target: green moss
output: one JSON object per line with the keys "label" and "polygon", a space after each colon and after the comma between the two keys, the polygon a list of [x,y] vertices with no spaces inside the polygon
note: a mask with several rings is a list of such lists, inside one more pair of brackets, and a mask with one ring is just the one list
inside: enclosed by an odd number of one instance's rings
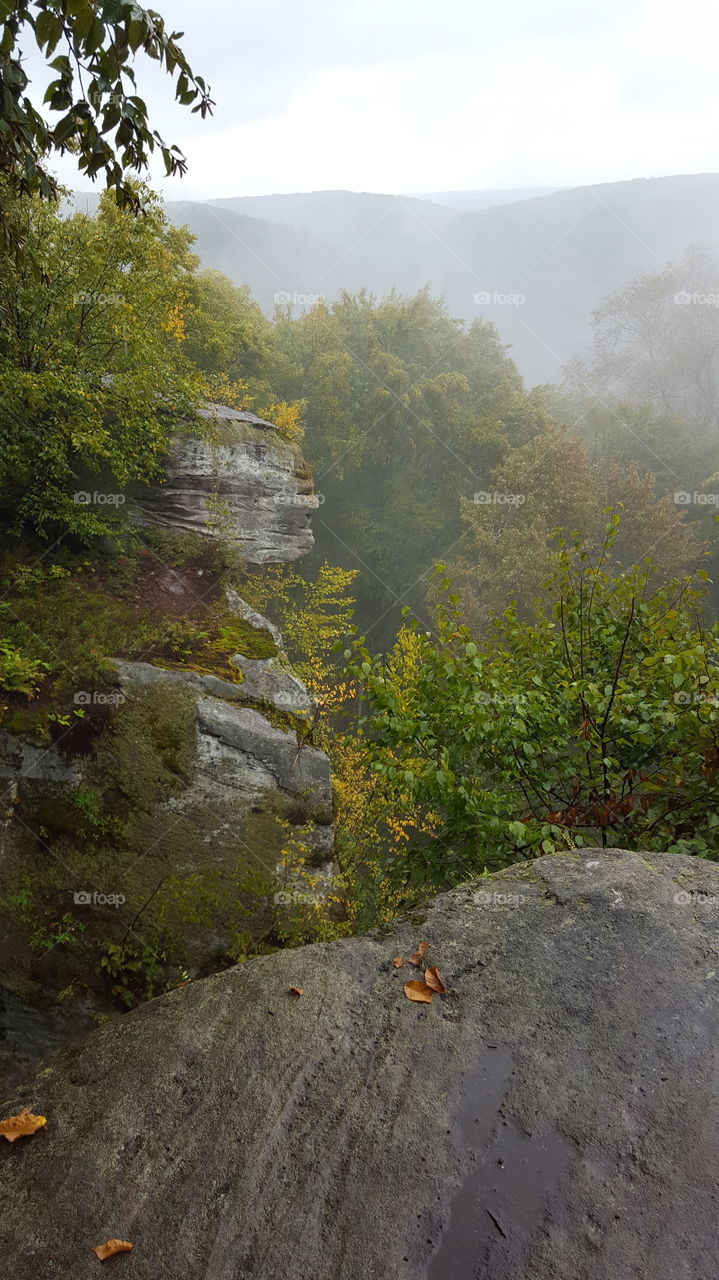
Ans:
{"label": "green moss", "polygon": [[[257,660],[277,656],[277,647],[271,636],[233,613],[218,584],[222,557],[195,536],[180,535],[175,546],[156,540],[154,549],[136,548],[132,555],[90,562],[77,556],[63,566],[52,566],[46,575],[25,572],[27,567],[15,557],[0,563],[0,578],[7,589],[4,621],[10,644],[26,663],[42,663],[43,676],[33,699],[18,692],[5,700],[3,727],[20,736],[44,737],[51,732],[53,718],[77,715],[77,694],[107,694],[115,685],[113,657],[150,661],[158,665],[210,673],[239,684],[242,678],[230,660],[236,654]],[[197,567],[204,565],[202,595],[197,596]],[[159,548],[180,568],[175,569],[159,559]]]}

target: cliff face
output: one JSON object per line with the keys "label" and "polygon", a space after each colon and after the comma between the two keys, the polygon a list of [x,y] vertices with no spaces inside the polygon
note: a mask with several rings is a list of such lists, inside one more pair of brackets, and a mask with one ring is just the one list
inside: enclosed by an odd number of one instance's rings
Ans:
{"label": "cliff face", "polygon": [[209,536],[231,537],[248,563],[258,565],[295,560],[309,551],[314,543],[308,515],[318,504],[311,477],[300,451],[282,439],[276,426],[251,414],[215,404],[199,412],[208,423],[208,438],[179,434],[168,462],[166,483],[139,495],[136,506],[137,517],[142,523]]}
{"label": "cliff face", "polygon": [[[223,671],[117,657],[85,709],[82,734],[61,735],[56,746],[40,746],[20,736],[0,731],[0,779],[4,780],[0,835],[0,1058],[13,1068],[112,1005],[106,1000],[116,975],[111,966],[133,955],[142,974],[156,963],[157,940],[170,938],[188,975],[206,972],[246,939],[271,933],[279,911],[272,895],[287,845],[300,849],[307,875],[324,885],[333,872],[333,806],[329,759],[304,739],[315,709],[312,698],[287,661],[278,629],[229,588],[225,597],[245,642]],[[137,508],[141,521],[209,537],[231,537],[248,565],[293,560],[313,543],[307,515],[315,501],[302,455],[283,442],[272,425],[219,407],[217,415],[222,445],[183,438],[172,457],[168,485],[140,496]],[[196,582],[159,568],[158,573],[180,597],[197,591]],[[123,999],[143,998],[163,988],[141,984],[121,992]],[[57,1016],[60,994],[67,1017]]]}
{"label": "cliff face", "polygon": [[[93,1246],[113,1236],[134,1243],[133,1253],[117,1262],[140,1280],[459,1280],[479,1276],[500,1280],[713,1280],[717,1273],[716,1205],[719,1141],[716,1102],[719,1032],[716,980],[718,869],[698,857],[585,850],[540,858],[444,895],[410,921],[398,921],[379,933],[262,957],[149,1003],[48,1063],[4,1101],[5,1116],[28,1106],[48,1119],[45,1129],[5,1150],[0,1202],[0,1239],[6,1271],[18,1280],[81,1280],[94,1264]],[[412,954],[421,939],[431,943],[426,962],[438,966],[448,991],[428,1005],[407,1001],[402,986],[418,970],[392,967],[392,957]]]}

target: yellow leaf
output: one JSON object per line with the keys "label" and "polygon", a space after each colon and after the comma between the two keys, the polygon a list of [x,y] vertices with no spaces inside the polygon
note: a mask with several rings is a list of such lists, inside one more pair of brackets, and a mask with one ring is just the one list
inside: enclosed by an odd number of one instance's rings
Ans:
{"label": "yellow leaf", "polygon": [[31,1135],[47,1123],[46,1117],[33,1114],[29,1108],[25,1108],[18,1114],[0,1121],[0,1136],[5,1137],[7,1141],[12,1143],[19,1137]]}

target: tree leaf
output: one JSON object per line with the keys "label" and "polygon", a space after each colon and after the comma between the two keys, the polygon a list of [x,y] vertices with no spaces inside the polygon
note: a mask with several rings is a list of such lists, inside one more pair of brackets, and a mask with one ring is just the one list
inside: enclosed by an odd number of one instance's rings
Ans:
{"label": "tree leaf", "polygon": [[424,957],[430,945],[428,942],[420,942],[415,953],[409,957],[409,963],[417,967],[421,964]]}
{"label": "tree leaf", "polygon": [[396,968],[402,967],[404,963],[404,959],[400,956],[397,956],[392,959],[392,965]]}
{"label": "tree leaf", "polygon": [[105,1243],[93,1247],[98,1259],[102,1261],[109,1257],[121,1252],[130,1252],[134,1247],[132,1243],[114,1238],[110,1238]]}
{"label": "tree leaf", "polygon": [[432,990],[426,983],[418,979],[406,981],[404,987],[404,992],[408,1000],[416,1002],[431,1003],[433,998]]}
{"label": "tree leaf", "polygon": [[425,970],[424,978],[427,986],[440,994],[445,994],[447,990],[442,981],[438,970],[436,966],[432,966]]}
{"label": "tree leaf", "polygon": [[304,988],[295,986],[290,986],[289,991],[294,997],[298,998],[304,995]]}
{"label": "tree leaf", "polygon": [[0,1136],[5,1137],[7,1141],[12,1143],[19,1137],[31,1135],[46,1124],[46,1117],[33,1114],[28,1107],[17,1114],[0,1121]]}

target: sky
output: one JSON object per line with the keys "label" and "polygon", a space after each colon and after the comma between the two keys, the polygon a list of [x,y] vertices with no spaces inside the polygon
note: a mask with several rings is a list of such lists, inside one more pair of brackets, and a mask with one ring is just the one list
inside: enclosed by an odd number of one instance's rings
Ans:
{"label": "sky", "polygon": [[[216,103],[214,117],[204,122],[173,104],[170,80],[142,57],[136,65],[139,86],[162,133],[184,150],[190,165],[186,179],[164,183],[159,170],[152,177],[168,198],[190,199],[341,188],[402,193],[536,186],[573,186],[628,178],[719,171],[719,7],[714,0],[520,0],[254,0],[152,0],[169,24],[185,33],[182,43],[194,68],[210,83]],[[63,182],[88,189],[67,160],[56,165]]]}

